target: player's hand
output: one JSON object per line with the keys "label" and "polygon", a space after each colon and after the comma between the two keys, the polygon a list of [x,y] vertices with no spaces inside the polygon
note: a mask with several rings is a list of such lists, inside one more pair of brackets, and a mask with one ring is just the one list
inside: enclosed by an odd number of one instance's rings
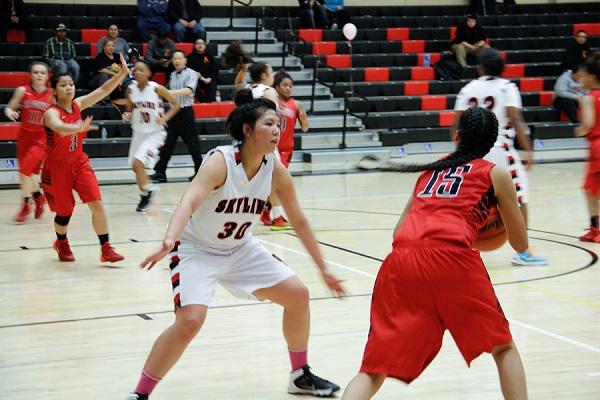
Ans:
{"label": "player's hand", "polygon": [[[87,131],[90,130],[91,122],[93,120],[93,116],[89,116],[85,118],[80,127],[79,132]],[[95,129],[98,129],[97,125]]]}
{"label": "player's hand", "polygon": [[5,116],[11,120],[11,121],[16,122],[18,121],[20,115],[19,112],[13,110],[7,107],[4,110]]}
{"label": "player's hand", "polygon": [[129,122],[131,119],[131,112],[124,112],[122,115],[122,120],[125,122]]}
{"label": "player's hand", "polygon": [[118,74],[124,77],[129,74],[129,70],[127,66],[127,62],[125,58],[123,53],[119,53],[121,66],[120,64],[120,70]]}
{"label": "player's hand", "polygon": [[165,119],[161,116],[157,116],[155,120],[156,124],[162,126],[166,125],[166,123]]}
{"label": "player's hand", "polygon": [[164,239],[160,247],[156,250],[144,260],[140,264],[140,268],[143,269],[150,270],[161,260],[173,249],[175,245],[175,241],[167,239]]}
{"label": "player's hand", "polygon": [[342,297],[346,295],[345,288],[341,285],[342,281],[336,277],[333,273],[327,269],[321,271],[322,277],[326,284],[332,292],[336,297]]}

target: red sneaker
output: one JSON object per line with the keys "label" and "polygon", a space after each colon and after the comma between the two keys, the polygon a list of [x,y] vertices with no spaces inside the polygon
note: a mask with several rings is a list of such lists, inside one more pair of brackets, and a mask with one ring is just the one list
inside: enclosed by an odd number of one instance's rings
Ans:
{"label": "red sneaker", "polygon": [[272,220],[271,229],[272,231],[289,230],[293,229],[292,228],[288,221],[282,216],[280,216]]}
{"label": "red sneaker", "polygon": [[112,263],[124,260],[124,256],[123,256],[116,252],[109,242],[105,242],[101,247],[101,254],[100,261],[103,262],[110,262]]}
{"label": "red sneaker", "polygon": [[34,196],[35,208],[35,214],[34,212],[35,219],[40,219],[44,212],[44,204],[46,203],[46,199],[44,195],[41,193],[40,194],[36,199]]}
{"label": "red sneaker", "polygon": [[55,240],[53,247],[56,251],[58,255],[59,260],[63,262],[71,262],[76,260],[70,248],[69,244],[68,239],[63,240]]}
{"label": "red sneaker", "polygon": [[585,230],[589,231],[585,234],[579,237],[579,240],[585,242],[595,242],[600,243],[600,230],[592,226],[591,226]]}
{"label": "red sneaker", "polygon": [[260,219],[260,220],[264,225],[268,226],[272,225],[273,221],[270,216],[270,210],[264,209],[261,214]]}

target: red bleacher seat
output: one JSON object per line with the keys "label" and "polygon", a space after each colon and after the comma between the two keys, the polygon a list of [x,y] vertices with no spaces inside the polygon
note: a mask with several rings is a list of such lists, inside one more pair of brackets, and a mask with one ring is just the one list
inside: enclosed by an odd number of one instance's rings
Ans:
{"label": "red bleacher seat", "polygon": [[142,55],[145,55],[147,51],[148,43],[142,43]]}
{"label": "red bleacher seat", "polygon": [[390,73],[389,68],[385,67],[370,67],[364,69],[364,77],[365,81],[371,82],[386,81],[390,81]]}
{"label": "red bleacher seat", "polygon": [[0,72],[0,88],[15,88],[19,86],[27,85],[29,83],[30,79],[29,73],[25,72]]}
{"label": "red bleacher seat", "polygon": [[405,53],[420,53],[425,52],[425,41],[423,40],[404,40],[406,41],[402,41],[402,52]]}
{"label": "red bleacher seat", "polygon": [[551,91],[543,91],[539,93],[539,105],[542,106],[551,106],[553,103],[553,92]]}
{"label": "red bleacher seat", "polygon": [[187,55],[191,53],[193,49],[193,43],[181,42],[177,42],[179,43],[175,43],[175,45],[176,49],[181,50]]}
{"label": "red bleacher seat", "polygon": [[96,44],[101,38],[106,36],[107,34],[107,30],[105,29],[81,29],[81,42],[86,42]]}
{"label": "red bleacher seat", "polygon": [[336,54],[334,55],[327,55],[326,58],[326,64],[329,66],[336,68],[350,68],[352,67],[352,63],[351,56],[348,54]]}
{"label": "red bleacher seat", "polygon": [[501,57],[503,61],[506,61],[507,54],[506,50],[503,50],[499,52]]}
{"label": "red bleacher seat", "polygon": [[439,113],[439,126],[442,127],[446,127],[453,126],[455,118],[455,114],[454,111],[443,111]]}
{"label": "red bleacher seat", "polygon": [[429,54],[430,58],[430,65],[433,65],[438,62],[441,58],[441,54],[439,53],[420,53],[416,56],[418,57],[418,61],[417,65],[420,66],[424,66],[424,56],[425,54]]}
{"label": "red bleacher seat", "polygon": [[235,107],[235,104],[232,102],[214,102],[212,103],[195,103],[193,106],[194,113],[196,118],[218,118],[227,117],[230,113]]}
{"label": "red bleacher seat", "polygon": [[450,40],[454,40],[456,36],[456,32],[457,28],[456,26],[452,26],[451,28],[450,26],[450,32],[449,37],[450,35]]}
{"label": "red bleacher seat", "polygon": [[90,49],[90,55],[94,57],[97,55],[97,43],[89,43]]}
{"label": "red bleacher seat", "polygon": [[11,42],[15,43],[20,42],[25,42],[26,40],[26,35],[24,30],[16,29],[8,29],[7,32],[7,42]]}
{"label": "red bleacher seat", "polygon": [[316,42],[312,43],[312,54],[315,55],[325,55],[336,54],[337,52],[337,44],[336,42],[324,41],[319,41],[321,42]]}
{"label": "red bleacher seat", "polygon": [[411,67],[411,80],[431,80],[435,79],[435,72],[433,68],[431,67]]}
{"label": "red bleacher seat", "polygon": [[13,141],[17,140],[18,135],[20,128],[20,123],[4,123],[0,125],[0,141]]}
{"label": "red bleacher seat", "polygon": [[404,84],[404,95],[425,95],[429,94],[429,81],[405,81]]}
{"label": "red bleacher seat", "polygon": [[233,102],[221,102],[216,104],[218,104],[218,113],[220,117],[228,117],[229,115],[235,107],[235,103]]}
{"label": "red bleacher seat", "polygon": [[322,29],[299,29],[298,34],[299,39],[306,42],[319,42],[323,40],[323,33]]}
{"label": "red bleacher seat", "polygon": [[390,41],[400,41],[409,40],[410,38],[410,29],[407,27],[401,27],[399,28],[387,28],[387,40]]}
{"label": "red bleacher seat", "polygon": [[421,98],[421,110],[447,110],[447,100],[446,96],[432,96],[426,95]]}
{"label": "red bleacher seat", "polygon": [[596,36],[600,35],[600,23],[575,23],[577,24],[573,24],[573,32],[574,36],[578,31],[584,30],[589,36]]}
{"label": "red bleacher seat", "polygon": [[505,67],[503,74],[502,72],[502,77],[507,78],[519,78],[524,76],[525,72],[525,65],[523,64],[506,64]]}
{"label": "red bleacher seat", "polygon": [[166,78],[166,73],[162,72],[157,72],[152,75],[152,80],[159,84],[164,86],[167,83]]}
{"label": "red bleacher seat", "polygon": [[519,84],[521,92],[532,92],[543,91],[544,87],[544,79],[540,77],[535,77],[533,78],[521,78]]}

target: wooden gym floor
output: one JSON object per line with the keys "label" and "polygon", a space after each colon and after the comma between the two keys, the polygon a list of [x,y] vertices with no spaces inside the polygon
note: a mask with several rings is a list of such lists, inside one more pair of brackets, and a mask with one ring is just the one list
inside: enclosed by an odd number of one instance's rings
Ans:
{"label": "wooden gym floor", "polygon": [[[110,222],[111,242],[127,259],[116,265],[100,265],[99,249],[87,207],[79,204],[74,213],[69,236],[77,262],[59,263],[51,247],[54,237],[51,214],[17,227],[10,222],[18,207],[18,190],[0,190],[0,254],[0,399],[9,400],[122,399],[133,389],[153,340],[173,321],[170,280],[166,261],[150,272],[140,271],[137,264],[158,244],[186,183],[162,184],[157,205],[145,215],[134,211],[139,196],[134,185],[101,187]],[[596,260],[600,245],[581,243],[576,238],[588,224],[584,200],[580,188],[583,163],[537,165],[531,172],[530,238],[538,253],[550,257],[550,266],[529,268],[511,266],[509,247],[483,255],[525,364],[531,399],[599,399],[600,395],[600,273]],[[381,261],[390,249],[391,232],[417,177],[413,174],[363,173],[295,177],[298,194],[333,270],[344,280],[350,296],[342,300],[332,299],[293,232],[272,233],[259,225],[254,234],[292,267],[311,290],[312,328],[309,358],[315,372],[344,387],[358,369],[368,329],[370,294]],[[217,293],[220,306],[210,311],[205,326],[173,370],[156,389],[152,400],[292,399],[286,392],[290,364],[281,332],[281,310],[276,305],[239,300],[220,288]],[[409,386],[390,379],[379,393],[378,399],[499,399],[501,395],[492,357],[483,355],[468,370],[449,334],[439,356],[418,380]]]}

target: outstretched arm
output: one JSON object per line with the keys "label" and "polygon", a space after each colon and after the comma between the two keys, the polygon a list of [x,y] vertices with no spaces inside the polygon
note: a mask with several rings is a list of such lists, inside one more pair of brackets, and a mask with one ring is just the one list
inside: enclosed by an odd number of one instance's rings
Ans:
{"label": "outstretched arm", "polygon": [[86,131],[90,129],[90,124],[92,120],[91,115],[84,119],[82,123],[76,124],[71,124],[62,122],[58,110],[54,109],[48,109],[44,114],[44,125],[53,131],[60,134],[62,136],[67,136],[76,134],[79,132]]}
{"label": "outstretched arm", "polygon": [[112,77],[101,86],[95,90],[88,94],[77,98],[75,100],[78,104],[81,110],[85,109],[92,106],[112,93],[123,80],[128,73],[127,64],[123,55],[124,54],[120,54],[121,68],[120,72],[116,75]]}
{"label": "outstretched arm", "polygon": [[167,122],[175,116],[180,109],[180,103],[175,96],[173,96],[171,92],[161,85],[157,85],[156,90],[157,94],[170,103],[171,107],[168,111],[163,118],[163,123]]}
{"label": "outstretched arm", "polygon": [[11,120],[11,121],[16,122],[19,118],[19,112],[17,111],[20,107],[21,101],[25,92],[25,87],[21,86],[16,88],[7,106],[5,107],[4,112],[5,116]]}

